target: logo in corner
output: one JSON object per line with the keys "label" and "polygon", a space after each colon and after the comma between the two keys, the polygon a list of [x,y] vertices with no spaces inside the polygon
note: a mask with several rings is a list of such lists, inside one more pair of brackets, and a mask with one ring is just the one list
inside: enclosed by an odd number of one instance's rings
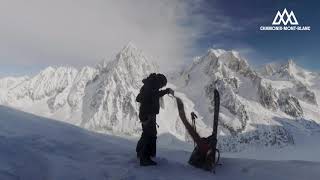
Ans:
{"label": "logo in corner", "polygon": [[[280,25],[282,21],[283,25],[287,25],[289,21],[290,23],[290,25],[299,25],[297,20],[293,11],[289,11],[291,12],[289,14],[286,8],[285,8],[282,13],[281,15],[280,11],[277,11],[277,13],[272,23],[272,25]],[[287,18],[286,20],[284,19]]]}
{"label": "logo in corner", "polygon": [[286,8],[285,8],[281,14],[279,10],[278,10],[275,17],[274,18],[272,24],[272,26],[260,26],[260,30],[263,31],[311,31],[311,27],[309,26],[300,26],[294,13],[291,9],[290,14]]}

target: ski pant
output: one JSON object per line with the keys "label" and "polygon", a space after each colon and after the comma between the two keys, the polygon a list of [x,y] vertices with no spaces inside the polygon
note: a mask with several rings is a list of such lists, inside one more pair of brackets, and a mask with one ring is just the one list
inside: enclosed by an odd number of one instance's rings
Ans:
{"label": "ski pant", "polygon": [[147,115],[143,116],[140,115],[139,117],[142,123],[142,134],[137,144],[136,150],[137,154],[140,158],[146,158],[155,157],[156,155],[156,142],[157,136],[156,119],[156,115],[154,114],[150,115]]}

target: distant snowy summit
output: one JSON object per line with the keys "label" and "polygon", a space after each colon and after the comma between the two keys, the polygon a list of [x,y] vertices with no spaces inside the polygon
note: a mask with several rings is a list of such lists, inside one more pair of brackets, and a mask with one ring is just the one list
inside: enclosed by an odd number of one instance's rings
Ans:
{"label": "distant snowy summit", "polygon": [[302,68],[295,64],[293,60],[289,59],[287,63],[283,64],[267,64],[263,69],[261,73],[264,77],[269,79],[274,82],[270,82],[275,88],[280,89],[284,89],[288,91],[292,94],[297,97],[301,100],[312,104],[317,105],[318,101],[316,95],[319,88],[317,85],[319,82],[319,73],[311,72]]}
{"label": "distant snowy summit", "polygon": [[[261,70],[255,70],[250,65],[238,52],[219,49],[210,49],[205,55],[195,58],[190,66],[177,72],[169,78],[168,86],[176,90],[176,94],[184,100],[187,116],[193,111],[199,115],[197,122],[199,132],[204,136],[210,134],[212,124],[214,103],[213,90],[217,87],[221,96],[221,105],[219,135],[219,147],[226,151],[236,151],[244,149],[249,145],[260,146],[285,146],[294,144],[295,132],[310,134],[315,130],[320,130],[320,111],[318,106],[320,94],[320,79],[318,74],[306,70],[296,65],[291,59],[287,64],[277,65],[271,64],[267,65]],[[142,84],[142,79],[146,77],[152,72],[158,72],[158,66],[144,55],[145,54],[132,43],[128,43],[111,61],[102,61],[94,67],[84,67],[79,70],[72,67],[49,67],[32,77],[8,78],[0,79],[0,104],[64,121],[95,131],[128,135],[140,135],[141,129],[138,114],[139,104],[134,100]],[[179,118],[175,102],[173,98],[165,96],[161,104],[161,111],[158,117],[159,133],[169,133],[184,141],[190,140]]]}

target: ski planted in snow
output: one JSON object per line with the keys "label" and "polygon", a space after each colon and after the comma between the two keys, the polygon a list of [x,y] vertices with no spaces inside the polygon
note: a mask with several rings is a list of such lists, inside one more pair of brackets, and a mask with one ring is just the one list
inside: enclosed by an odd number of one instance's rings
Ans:
{"label": "ski planted in snow", "polygon": [[211,145],[212,155],[213,171],[215,174],[215,168],[217,164],[218,166],[220,155],[220,153],[218,149],[217,148],[217,140],[218,130],[217,132],[219,116],[220,102],[220,97],[219,93],[217,89],[214,89],[214,115],[213,126],[213,130],[211,138],[210,147]]}

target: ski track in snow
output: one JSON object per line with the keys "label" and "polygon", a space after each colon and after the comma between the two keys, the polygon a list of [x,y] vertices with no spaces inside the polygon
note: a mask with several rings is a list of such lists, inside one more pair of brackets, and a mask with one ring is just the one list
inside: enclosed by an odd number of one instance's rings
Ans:
{"label": "ski track in snow", "polygon": [[235,158],[227,158],[223,156],[221,160],[223,165],[216,168],[216,175],[199,169],[194,168],[187,163],[190,152],[183,150],[179,150],[169,149],[162,147],[158,149],[157,167],[140,167],[135,153],[135,141],[113,136],[100,134],[92,132],[64,123],[33,115],[2,106],[0,108],[0,180],[61,180],[65,179],[70,180],[74,179],[79,180],[105,179],[112,180],[162,180],[181,179],[185,180],[198,179],[232,179],[236,178],[240,180],[257,179],[281,179],[302,180],[300,179],[317,180],[320,176],[320,162],[302,161],[272,161]]}

